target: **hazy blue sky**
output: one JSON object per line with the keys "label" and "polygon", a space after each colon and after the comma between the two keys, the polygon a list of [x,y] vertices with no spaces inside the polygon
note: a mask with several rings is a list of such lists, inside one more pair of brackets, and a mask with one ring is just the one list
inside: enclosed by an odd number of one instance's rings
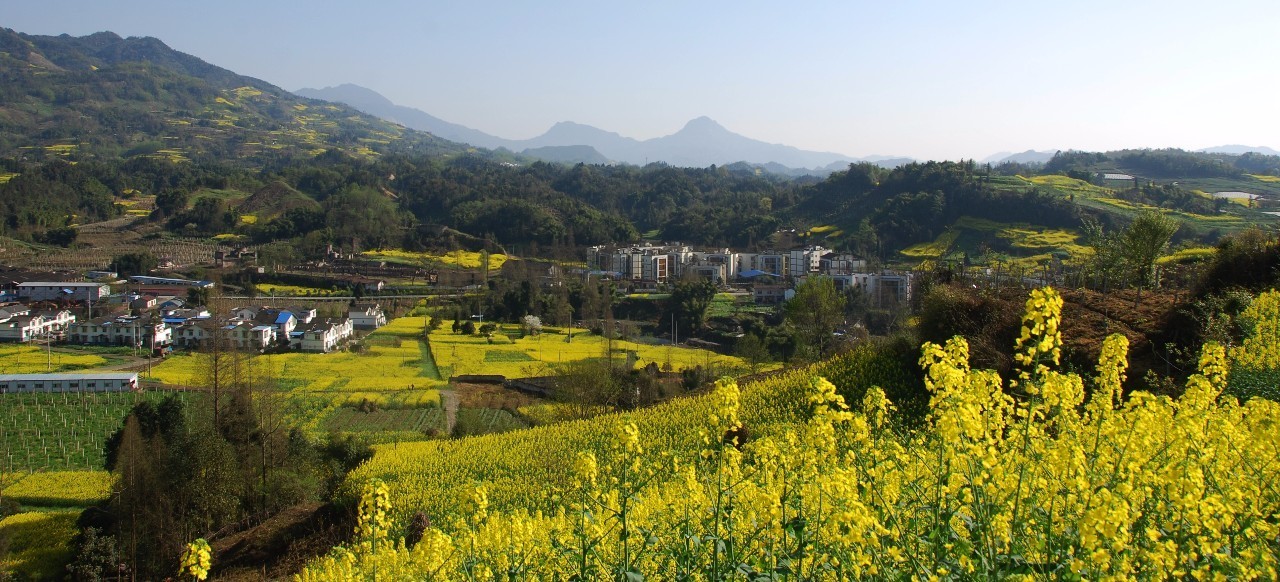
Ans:
{"label": "hazy blue sky", "polygon": [[291,89],[355,83],[442,118],[507,138],[532,138],[558,121],[571,120],[642,139],[674,133],[693,117],[708,115],[729,129],[756,139],[849,155],[891,154],[930,158],[982,158],[1000,150],[1180,147],[1191,149],[1227,144],[1280,146],[1280,0],[931,2],[904,0],[787,3],[688,1],[429,1],[301,2],[224,0],[219,2],[43,0],[5,3],[0,25],[26,33],[83,35],[106,29],[125,36],[151,36],[214,64]]}

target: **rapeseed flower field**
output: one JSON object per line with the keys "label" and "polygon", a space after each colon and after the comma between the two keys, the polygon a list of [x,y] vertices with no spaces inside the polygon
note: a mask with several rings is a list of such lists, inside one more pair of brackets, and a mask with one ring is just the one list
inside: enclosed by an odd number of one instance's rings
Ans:
{"label": "rapeseed flower field", "polygon": [[[1140,390],[1124,396],[1128,341],[1118,334],[1106,339],[1095,373],[1087,377],[1059,370],[1061,297],[1047,288],[1032,293],[1014,353],[1020,369],[1010,378],[969,367],[968,344],[961,338],[923,346],[920,361],[931,397],[929,416],[918,430],[900,429],[893,404],[878,387],[849,403],[823,375],[839,376],[840,360],[740,387],[726,378],[711,394],[669,402],[647,410],[464,440],[378,447],[375,457],[351,475],[347,492],[376,500],[362,505],[361,529],[354,540],[309,565],[296,580],[405,579],[668,579],[672,580],[859,579],[1277,579],[1280,565],[1280,403],[1224,395],[1233,369],[1225,349],[1209,343],[1181,398],[1159,397]],[[407,516],[424,511],[431,523],[412,544],[400,538]],[[1280,317],[1265,305],[1259,317]],[[1274,333],[1274,321],[1253,337]]]}

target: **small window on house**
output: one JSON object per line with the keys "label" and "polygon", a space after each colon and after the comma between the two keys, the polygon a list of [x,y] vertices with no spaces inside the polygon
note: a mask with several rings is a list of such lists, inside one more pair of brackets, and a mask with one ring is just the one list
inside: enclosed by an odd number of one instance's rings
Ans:
{"label": "small window on house", "polygon": [[43,388],[43,383],[35,383],[33,386],[33,387],[38,389]]}
{"label": "small window on house", "polygon": [[87,387],[92,388],[96,387],[96,382],[88,382],[87,385]]}

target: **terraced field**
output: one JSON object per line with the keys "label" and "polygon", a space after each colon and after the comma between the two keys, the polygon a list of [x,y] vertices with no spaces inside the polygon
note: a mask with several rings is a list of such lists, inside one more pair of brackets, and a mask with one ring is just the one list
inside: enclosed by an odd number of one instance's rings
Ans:
{"label": "terraced field", "polygon": [[1091,250],[1081,244],[1080,233],[1063,229],[1053,229],[1026,224],[1003,223],[970,217],[961,217],[955,224],[933,241],[914,245],[902,251],[903,255],[915,260],[934,260],[967,253],[971,261],[980,260],[986,253],[1000,255],[1007,264],[1031,267],[1052,259],[1056,256],[1069,261],[1077,261],[1090,255]]}
{"label": "terraced field", "polygon": [[[1147,210],[1159,210],[1204,231],[1213,230],[1228,232],[1262,224],[1275,224],[1275,217],[1241,208],[1233,212],[1214,215],[1200,214],[1159,208],[1118,198],[1113,189],[1060,175],[1040,175],[1042,176],[1003,178],[992,181],[1004,187],[1033,186],[1045,191],[1071,197],[1073,202],[1082,206],[1130,217]],[[1248,186],[1243,186],[1239,180],[1217,179],[1178,180],[1177,185],[1182,188],[1208,194],[1213,192],[1245,189],[1251,192],[1280,196],[1280,187],[1250,178]]]}
{"label": "terraced field", "polygon": [[[361,254],[367,258],[411,266],[434,265],[453,268],[476,269],[481,267],[482,257],[480,252],[457,250],[442,254],[406,251],[397,249],[365,251]],[[499,271],[508,258],[505,254],[493,253],[488,256],[488,269],[492,272]]]}

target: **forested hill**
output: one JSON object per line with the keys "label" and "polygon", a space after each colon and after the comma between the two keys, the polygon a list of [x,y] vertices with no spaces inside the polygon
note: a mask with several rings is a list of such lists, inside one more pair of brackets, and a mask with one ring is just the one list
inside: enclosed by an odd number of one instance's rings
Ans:
{"label": "forested hill", "polygon": [[[744,164],[685,169],[656,163],[643,166],[533,163],[502,151],[476,150],[360,113],[348,107],[297,97],[269,83],[239,75],[174,50],[153,38],[122,38],[109,32],[82,37],[29,36],[0,28],[0,236],[73,245],[76,226],[115,217],[132,208],[148,214],[150,232],[161,226],[182,237],[233,236],[246,243],[273,243],[305,256],[332,243],[346,248],[454,246],[457,233],[521,248],[634,242],[643,238],[742,248],[809,242],[891,261],[912,244],[935,243],[939,253],[953,246],[941,239],[962,219],[983,219],[990,230],[1014,224],[1075,231],[1085,213],[1128,220],[1140,209],[1174,210],[1206,236],[1275,218],[1213,196],[1212,192],[1238,190],[1280,199],[1280,183],[1270,180],[1280,166],[1275,156],[1192,153],[1178,150],[1138,150],[1100,154],[1061,152],[1044,167],[1013,164],[994,168],[969,162],[912,163],[891,170],[858,163],[825,179],[781,177]],[[1108,183],[1103,172],[1133,173],[1132,180]],[[964,240],[974,251],[991,245],[985,236]],[[798,236],[775,238],[779,232],[793,230]]]}
{"label": "forested hill", "polygon": [[348,107],[300,98],[269,83],[234,73],[172,49],[156,38],[124,38],[106,31],[83,37],[28,35],[0,28],[0,157],[40,161],[53,158],[75,160],[153,157],[177,161],[234,161],[249,167],[282,158],[313,155],[333,148],[359,155],[410,149],[428,154],[458,153],[465,147],[361,113]]}

